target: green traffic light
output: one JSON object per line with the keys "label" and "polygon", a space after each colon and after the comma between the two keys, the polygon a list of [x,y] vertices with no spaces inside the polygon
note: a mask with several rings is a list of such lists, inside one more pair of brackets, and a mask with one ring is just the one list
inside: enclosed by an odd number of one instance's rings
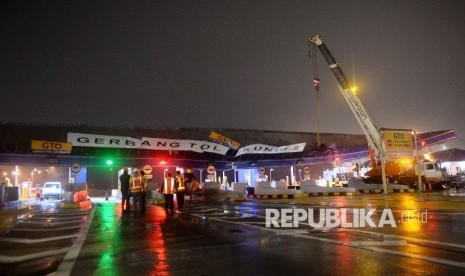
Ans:
{"label": "green traffic light", "polygon": [[113,161],[111,160],[107,160],[106,163],[108,165],[112,165],[113,163]]}

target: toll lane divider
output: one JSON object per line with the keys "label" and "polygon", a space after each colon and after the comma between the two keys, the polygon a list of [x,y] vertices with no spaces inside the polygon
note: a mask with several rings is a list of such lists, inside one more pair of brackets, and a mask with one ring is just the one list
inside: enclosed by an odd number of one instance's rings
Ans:
{"label": "toll lane divider", "polygon": [[[309,196],[350,196],[364,194],[379,194],[384,192],[384,190],[382,189],[363,189],[365,190],[360,190],[354,193],[350,192],[319,192],[309,193]],[[413,189],[388,189],[388,193],[413,193],[416,191]]]}
{"label": "toll lane divider", "polygon": [[226,197],[221,201],[232,202],[242,202],[247,201],[247,197],[243,196],[239,197]]}
{"label": "toll lane divider", "polygon": [[[413,193],[416,191],[413,189],[387,189],[388,193]],[[359,192],[364,194],[373,193],[381,193],[385,190],[381,189],[362,189],[364,190],[359,190]]]}
{"label": "toll lane divider", "polygon": [[315,192],[313,193],[309,193],[309,196],[348,196],[359,195],[359,193],[357,192]]}
{"label": "toll lane divider", "polygon": [[[316,192],[305,194],[283,195],[249,195],[248,198],[261,199],[294,199],[310,197],[323,196],[351,196],[363,194],[376,194],[383,193],[384,189],[374,189],[372,190],[360,190],[357,192]],[[412,193],[416,191],[413,189],[388,189],[388,193]]]}
{"label": "toll lane divider", "polygon": [[293,194],[295,195],[290,194],[288,195],[251,195],[247,196],[250,198],[261,199],[292,199],[303,198],[308,197],[308,194]]}

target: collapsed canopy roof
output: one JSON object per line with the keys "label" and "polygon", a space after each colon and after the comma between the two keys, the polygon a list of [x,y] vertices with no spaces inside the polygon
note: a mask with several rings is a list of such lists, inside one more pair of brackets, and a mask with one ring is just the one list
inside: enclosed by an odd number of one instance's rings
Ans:
{"label": "collapsed canopy roof", "polygon": [[[93,156],[109,154],[123,158],[133,157],[146,158],[162,158],[168,155],[172,158],[207,161],[212,162],[234,162],[241,163],[245,166],[284,166],[296,164],[303,164],[327,162],[328,158],[327,146],[334,145],[337,149],[337,154],[344,160],[348,160],[368,157],[366,137],[363,135],[320,133],[320,141],[323,145],[317,146],[317,133],[237,129],[208,129],[151,127],[104,125],[81,125],[17,124],[5,123],[0,125],[0,153],[21,153],[26,154],[31,153],[31,140],[37,140],[67,142],[68,133],[84,133],[98,135],[129,137],[137,139],[144,137],[170,139],[206,141],[219,143],[219,141],[212,140],[210,136],[213,131],[240,144],[239,149],[252,145],[259,144],[280,147],[300,143],[305,143],[304,149],[299,152],[285,152],[272,154],[254,153],[249,153],[237,156],[238,149],[230,148],[226,155],[221,155],[209,152],[179,151],[162,151],[142,149],[114,148],[96,148],[77,146],[73,146],[71,154],[81,156]],[[445,130],[433,132],[418,134],[418,147],[423,147],[444,142],[455,137],[455,130]]]}

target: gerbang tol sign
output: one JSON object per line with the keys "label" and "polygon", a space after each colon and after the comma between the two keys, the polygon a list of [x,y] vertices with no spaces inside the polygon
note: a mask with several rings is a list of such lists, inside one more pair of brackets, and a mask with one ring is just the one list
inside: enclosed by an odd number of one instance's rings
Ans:
{"label": "gerbang tol sign", "polygon": [[273,146],[266,145],[260,144],[254,144],[243,147],[239,149],[236,155],[237,156],[239,156],[245,154],[273,154],[284,153],[297,152],[301,152],[304,150],[306,143],[297,143],[299,144],[294,144],[290,145],[277,147]]}
{"label": "gerbang tol sign", "polygon": [[202,152],[210,152],[225,155],[229,149],[228,147],[215,143],[203,141],[193,140],[169,139],[153,138],[143,137],[140,139],[129,137],[100,135],[76,133],[68,133],[67,138],[68,143],[72,143],[73,146],[88,147],[124,148],[157,150],[169,150]]}

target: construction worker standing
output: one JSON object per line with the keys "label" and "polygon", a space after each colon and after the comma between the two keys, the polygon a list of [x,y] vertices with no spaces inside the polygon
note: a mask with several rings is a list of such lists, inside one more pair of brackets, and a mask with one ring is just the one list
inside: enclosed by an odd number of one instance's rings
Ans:
{"label": "construction worker standing", "polygon": [[175,184],[177,201],[178,207],[178,211],[182,211],[183,205],[184,205],[185,187],[184,179],[182,178],[181,173],[180,171],[176,171],[176,177]]}
{"label": "construction worker standing", "polygon": [[148,178],[144,171],[141,171],[140,174],[141,174],[142,182],[141,202],[141,213],[145,213],[146,205],[145,207],[145,202],[148,185]]}
{"label": "construction worker standing", "polygon": [[136,211],[142,211],[141,201],[142,189],[142,177],[139,173],[138,170],[135,170],[131,178],[130,185],[130,191],[132,198],[133,196],[133,201]]}
{"label": "construction worker standing", "polygon": [[120,177],[120,183],[122,198],[122,211],[123,213],[128,211],[129,209],[129,205],[130,193],[129,195],[130,189],[129,190],[130,185],[130,181],[131,177],[128,173],[128,168],[124,168],[123,174]]}
{"label": "construction worker standing", "polygon": [[168,173],[166,178],[164,179],[164,183],[161,188],[161,192],[164,194],[165,202],[165,210],[167,211],[169,210],[174,211],[174,201],[173,199],[175,187],[174,181],[175,183],[175,179],[173,178],[171,173]]}

